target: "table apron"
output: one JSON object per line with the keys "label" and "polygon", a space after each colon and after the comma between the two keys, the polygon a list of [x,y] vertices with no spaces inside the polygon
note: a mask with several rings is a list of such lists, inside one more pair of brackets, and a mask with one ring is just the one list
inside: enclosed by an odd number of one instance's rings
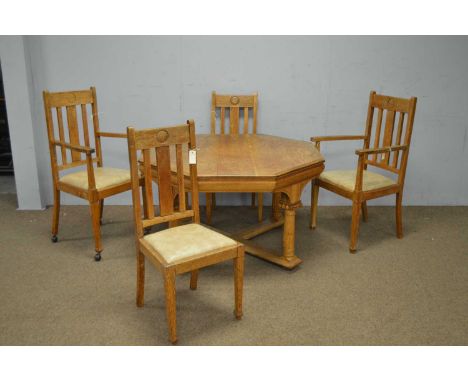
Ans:
{"label": "table apron", "polygon": [[208,178],[198,177],[199,192],[221,192],[225,193],[230,192],[275,192],[291,185],[300,183],[306,181],[311,180],[319,175],[324,170],[324,164],[308,168],[282,176],[275,178],[271,178],[261,179],[260,177],[254,178],[238,178],[218,177]]}

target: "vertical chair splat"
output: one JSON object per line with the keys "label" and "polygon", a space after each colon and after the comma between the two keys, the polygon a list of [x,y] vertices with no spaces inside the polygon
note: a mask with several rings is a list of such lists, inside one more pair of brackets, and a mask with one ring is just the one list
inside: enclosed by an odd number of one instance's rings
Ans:
{"label": "vertical chair splat", "polygon": [[146,202],[144,207],[146,210],[144,211],[146,218],[150,219],[155,216],[154,211],[154,207],[153,192],[151,176],[150,149],[145,149],[147,150],[143,150],[144,176],[144,180],[145,188],[144,186],[145,194],[143,197]]}
{"label": "vertical chair splat", "polygon": [[[395,111],[391,110],[387,110],[386,115],[386,119],[384,135],[382,145],[383,147],[391,146],[392,142],[394,126],[395,118]],[[389,163],[390,153],[382,153],[381,156],[381,163],[387,164]]]}
{"label": "vertical chair splat", "polygon": [[[57,115],[57,119],[59,135],[59,139],[61,143],[65,143],[66,142],[65,137],[63,123],[62,108],[57,106],[56,111]],[[61,149],[62,160],[62,164],[67,164],[67,157],[66,148],[62,146]]]}
{"label": "vertical chair splat", "polygon": [[[67,120],[69,135],[69,139],[71,144],[80,145],[78,128],[76,110],[76,105],[66,106],[67,114]],[[77,161],[81,160],[81,153],[74,151],[71,152],[72,161]]]}
{"label": "vertical chair splat", "polygon": [[[399,118],[397,132],[395,145],[399,145],[401,144],[401,140],[403,128],[404,121],[405,117],[405,113],[404,112],[400,112],[399,114]],[[394,152],[393,162],[392,166],[397,169],[399,156],[399,151],[395,151],[397,152]]]}
{"label": "vertical chair splat", "polygon": [[158,183],[160,214],[162,216],[168,215],[173,213],[173,193],[171,183],[170,160],[170,155],[169,146],[163,146],[155,148],[156,152],[157,164]]}
{"label": "vertical chair splat", "polygon": [[177,178],[178,184],[179,206],[179,211],[182,212],[186,210],[186,200],[185,196],[184,177],[184,166],[182,148],[182,144],[176,144],[176,160]]}
{"label": "vertical chair splat", "polygon": [[[380,134],[383,116],[383,109],[379,108],[378,111],[377,123],[374,141],[374,148],[379,147],[380,141]],[[379,154],[374,154],[374,161],[377,161],[378,155]]]}

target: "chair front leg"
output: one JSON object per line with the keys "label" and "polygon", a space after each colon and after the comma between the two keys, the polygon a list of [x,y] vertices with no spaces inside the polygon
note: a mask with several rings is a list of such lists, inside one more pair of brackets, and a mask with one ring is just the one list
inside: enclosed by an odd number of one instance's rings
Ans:
{"label": "chair front leg", "polygon": [[169,339],[173,344],[177,342],[176,323],[176,299],[175,276],[175,270],[171,269],[165,269],[164,272],[164,282],[166,302],[166,311],[169,333]]}
{"label": "chair front leg", "polygon": [[137,250],[137,284],[136,299],[136,303],[137,307],[143,307],[144,305],[144,300],[145,278],[145,259],[144,254],[140,252],[139,247]]}
{"label": "chair front leg", "polygon": [[52,227],[51,232],[52,230],[52,236],[51,240],[55,243],[58,239],[57,238],[59,222],[60,208],[60,190],[59,190],[55,188],[54,191],[54,201],[53,210]]}
{"label": "chair front leg", "polygon": [[235,300],[235,315],[236,319],[241,320],[243,313],[243,288],[244,266],[244,246],[238,246],[238,254],[236,258],[234,258],[234,278]]}
{"label": "chair front leg", "polygon": [[95,256],[95,261],[100,261],[101,259],[102,246],[101,242],[100,219],[100,204],[99,200],[90,202],[90,208],[92,223],[93,231],[95,242],[95,249],[96,253]]}
{"label": "chair front leg", "polygon": [[359,223],[361,204],[359,200],[354,200],[353,202],[352,213],[352,219],[351,226],[350,239],[349,250],[352,254],[356,252],[357,243],[359,228]]}
{"label": "chair front leg", "polygon": [[318,204],[319,186],[317,182],[313,180],[312,179],[311,186],[311,201],[310,222],[310,227],[311,229],[315,229],[317,224],[317,214]]}

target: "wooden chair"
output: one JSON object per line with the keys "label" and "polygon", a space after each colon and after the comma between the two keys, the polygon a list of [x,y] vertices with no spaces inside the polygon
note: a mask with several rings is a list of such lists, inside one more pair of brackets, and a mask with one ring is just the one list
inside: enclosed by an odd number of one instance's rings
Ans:
{"label": "wooden chair", "polygon": [[[356,252],[360,213],[361,209],[364,222],[368,218],[366,201],[391,194],[396,194],[396,231],[398,239],[403,237],[402,220],[402,197],[416,106],[417,98],[405,99],[376,94],[373,90],[370,94],[365,135],[353,135],[312,137],[311,141],[315,142],[317,148],[320,149],[320,143],[326,141],[351,140],[364,140],[363,149],[354,151],[358,155],[357,170],[325,171],[313,182],[312,189],[311,216],[310,227],[315,230],[317,218],[317,209],[319,188],[322,187],[353,201],[349,251]],[[397,175],[395,180],[375,172],[367,170],[368,166],[373,166]],[[383,120],[385,122],[383,134],[381,134]],[[376,108],[378,112],[376,119],[373,112]],[[373,135],[372,133],[374,122],[376,127]],[[398,118],[397,127],[395,130],[395,123]],[[370,149],[371,141],[373,145]]]}
{"label": "wooden chair", "polygon": [[[131,173],[134,216],[136,232],[137,278],[137,291],[136,302],[138,307],[143,307],[144,301],[145,255],[163,275],[166,298],[166,307],[170,341],[174,344],[177,340],[176,329],[176,306],[175,275],[191,271],[190,288],[194,291],[197,287],[198,269],[231,259],[234,259],[235,318],[242,319],[242,304],[244,253],[243,245],[221,234],[200,225],[199,208],[199,200],[196,163],[187,165],[188,149],[196,150],[194,121],[189,121],[184,125],[156,129],[138,130],[128,127],[128,147]],[[151,159],[152,151],[156,156],[156,169],[159,203],[159,215],[155,213],[153,196]],[[144,229],[164,222],[170,222],[170,228],[144,236]],[[174,208],[174,196],[173,179],[178,185],[178,209]],[[143,176],[145,187],[141,198],[139,188],[139,168]],[[185,196],[187,191],[191,191],[192,203],[191,210],[187,206]],[[177,226],[179,220],[191,218],[193,223]],[[139,164],[138,151],[143,152]]]}
{"label": "wooden chair", "polygon": [[[43,92],[43,96],[49,144],[53,183],[54,199],[52,229],[52,242],[57,242],[60,206],[60,191],[66,192],[89,201],[90,207],[95,244],[95,260],[100,262],[102,249],[100,228],[105,198],[131,189],[130,174],[128,170],[103,167],[101,144],[101,137],[126,138],[126,134],[111,133],[101,132],[99,128],[98,109],[95,87],[92,87],[88,90],[61,92]],[[91,112],[94,137],[89,134],[88,123],[89,108]],[[83,170],[62,175],[62,171],[83,166],[87,167]],[[95,148],[91,148],[91,142],[94,138]],[[62,115],[65,108],[66,120]],[[97,163],[97,169],[93,165]]]}
{"label": "wooden chair", "polygon": [[[214,91],[212,92],[211,115],[211,135],[217,134],[216,124],[217,116],[216,110],[219,109],[219,134],[223,135],[226,134],[226,109],[229,108],[228,116],[229,120],[228,134],[232,135],[245,134],[249,134],[249,116],[252,115],[252,125],[250,134],[257,134],[257,119],[258,93],[250,95],[219,95]],[[214,193],[206,193],[206,211],[207,223],[211,224],[212,209],[216,206],[216,198]],[[263,221],[263,193],[257,193],[258,203],[258,221]],[[252,207],[255,207],[255,193],[251,193],[251,201]],[[241,108],[242,112],[243,124],[241,128],[240,121]]]}

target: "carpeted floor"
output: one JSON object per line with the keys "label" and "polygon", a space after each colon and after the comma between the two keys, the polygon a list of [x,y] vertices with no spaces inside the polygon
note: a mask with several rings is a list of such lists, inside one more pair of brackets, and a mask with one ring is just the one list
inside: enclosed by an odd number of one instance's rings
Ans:
{"label": "carpeted floor", "polygon": [[[236,321],[233,316],[233,290],[232,267],[230,262],[201,270],[198,291],[189,291],[187,275],[179,276],[177,287],[179,345],[468,345],[468,207],[404,207],[405,239],[397,240],[394,231],[394,209],[387,207],[369,207],[369,223],[362,224],[358,252],[352,256],[347,249],[351,209],[347,207],[320,207],[318,227],[314,232],[308,229],[308,208],[299,209],[296,227],[296,251],[303,262],[296,270],[288,271],[253,257],[246,256],[243,321]],[[103,231],[104,253],[100,264],[93,261],[93,244],[88,208],[79,206],[62,207],[59,243],[51,244],[49,231],[51,210],[32,212],[15,211],[15,195],[0,195],[0,345],[168,345],[162,278],[154,269],[148,264],[145,308],[135,308],[135,273],[133,225],[130,207],[110,206],[105,208]],[[217,207],[212,224],[234,232],[255,222],[256,211],[249,208]],[[280,248],[282,232],[275,230],[254,240],[272,248]]]}

